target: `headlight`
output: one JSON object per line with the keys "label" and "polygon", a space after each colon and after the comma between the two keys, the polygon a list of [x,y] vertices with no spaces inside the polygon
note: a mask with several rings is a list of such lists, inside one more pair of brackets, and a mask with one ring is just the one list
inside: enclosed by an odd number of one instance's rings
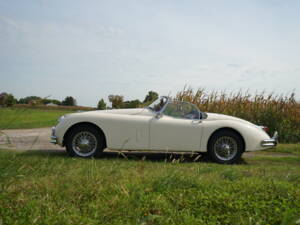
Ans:
{"label": "headlight", "polygon": [[65,117],[65,115],[61,116],[58,120],[59,124]]}

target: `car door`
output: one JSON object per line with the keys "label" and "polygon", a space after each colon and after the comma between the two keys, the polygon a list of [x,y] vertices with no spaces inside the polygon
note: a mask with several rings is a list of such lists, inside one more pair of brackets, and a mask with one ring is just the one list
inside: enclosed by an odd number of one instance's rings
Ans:
{"label": "car door", "polygon": [[101,121],[103,126],[106,127],[107,138],[109,148],[113,149],[130,150],[136,150],[149,149],[149,130],[150,122],[153,116],[137,115],[125,115],[119,114],[113,115],[112,113],[107,120],[103,119]]}
{"label": "car door", "polygon": [[160,150],[183,151],[198,151],[200,148],[201,137],[202,131],[202,123],[200,119],[200,112],[196,106],[192,104],[184,102],[170,101],[162,113],[163,116],[153,117],[150,122],[150,148],[153,150]]}

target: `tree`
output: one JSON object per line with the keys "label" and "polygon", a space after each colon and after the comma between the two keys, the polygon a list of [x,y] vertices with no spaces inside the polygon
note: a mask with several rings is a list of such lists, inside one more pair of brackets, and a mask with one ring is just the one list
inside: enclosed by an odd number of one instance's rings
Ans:
{"label": "tree", "polygon": [[8,94],[6,101],[6,106],[10,107],[16,104],[17,102],[17,98],[16,100],[12,94]]}
{"label": "tree", "polygon": [[9,95],[5,92],[4,92],[0,94],[0,104],[1,106],[5,106],[6,104],[7,95]]}
{"label": "tree", "polygon": [[123,105],[123,108],[137,108],[141,106],[143,104],[137,99],[135,100],[129,101],[125,101]]}
{"label": "tree", "polygon": [[108,98],[109,100],[112,104],[112,108],[122,108],[123,106],[123,98],[125,97],[118,95],[109,95]]}
{"label": "tree", "polygon": [[5,92],[4,92],[0,94],[0,105],[3,106],[7,106],[9,107],[14,105],[14,103],[15,105],[17,101],[12,94],[9,94]]}
{"label": "tree", "polygon": [[62,105],[67,106],[76,106],[77,105],[76,100],[76,99],[71,96],[67,96],[62,102]]}
{"label": "tree", "polygon": [[105,110],[107,108],[106,104],[103,99],[102,97],[101,101],[100,99],[97,106],[97,109],[101,110]]}
{"label": "tree", "polygon": [[37,102],[41,101],[42,99],[41,97],[35,96],[28,96],[24,98],[20,98],[18,102],[18,104],[29,104],[29,103],[34,101]]}
{"label": "tree", "polygon": [[59,100],[53,99],[48,99],[44,98],[46,99],[42,99],[41,103],[42,101],[42,104],[46,105],[50,103],[56,104],[57,105],[61,105],[61,102]]}
{"label": "tree", "polygon": [[151,91],[149,91],[144,100],[143,103],[146,103],[156,101],[154,100],[158,99],[159,96],[157,92]]}
{"label": "tree", "polygon": [[57,105],[61,105],[61,101],[60,101],[56,99],[50,99],[50,103],[56,104]]}

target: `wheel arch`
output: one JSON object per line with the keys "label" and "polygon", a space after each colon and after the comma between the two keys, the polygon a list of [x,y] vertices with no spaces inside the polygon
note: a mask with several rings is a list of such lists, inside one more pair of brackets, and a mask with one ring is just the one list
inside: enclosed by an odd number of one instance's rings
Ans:
{"label": "wheel arch", "polygon": [[103,135],[105,143],[104,143],[106,148],[107,146],[106,136],[105,134],[101,128],[95,124],[91,122],[78,122],[80,123],[76,123],[69,127],[65,133],[63,137],[63,146],[65,146],[65,139],[66,141],[68,134],[69,136],[70,131],[77,127],[84,125],[86,126],[90,126],[96,129],[97,130]]}
{"label": "wheel arch", "polygon": [[212,137],[219,132],[224,131],[230,131],[235,133],[241,138],[243,145],[243,152],[245,151],[246,147],[246,143],[244,138],[240,132],[233,128],[229,127],[224,127],[220,128],[214,131],[210,136],[208,140],[206,149],[208,152],[208,149],[212,140]]}

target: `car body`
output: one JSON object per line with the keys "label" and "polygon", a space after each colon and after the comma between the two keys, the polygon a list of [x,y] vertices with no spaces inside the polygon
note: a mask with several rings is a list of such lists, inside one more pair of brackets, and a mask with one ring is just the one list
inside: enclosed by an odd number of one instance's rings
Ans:
{"label": "car body", "polygon": [[[193,104],[186,102],[173,100],[167,97],[161,97],[149,106],[144,108],[101,110],[68,114],[62,117],[56,127],[52,128],[51,142],[63,146],[67,146],[67,151],[75,155],[85,157],[93,156],[97,150],[96,148],[108,148],[112,150],[136,150],[169,151],[208,152],[215,146],[211,146],[211,142],[214,137],[226,132],[230,135],[219,143],[214,143],[220,146],[215,148],[221,148],[229,154],[230,147],[240,148],[240,155],[245,151],[252,151],[261,150],[276,146],[277,142],[277,131],[272,139],[264,130],[263,127],[255,125],[245,120],[230,116],[219,114],[202,112]],[[91,141],[96,143],[102,142],[101,147],[93,146],[95,151],[91,154],[81,154],[82,149],[92,149],[85,145]],[[68,140],[71,131],[76,133],[71,135],[74,139],[77,132],[84,132],[84,127],[91,127],[93,131],[78,136],[76,140]],[[237,160],[236,158],[228,160],[214,160],[223,163],[231,163]],[[239,139],[236,144],[231,141],[234,139]],[[100,134],[101,139],[96,140]]]}

